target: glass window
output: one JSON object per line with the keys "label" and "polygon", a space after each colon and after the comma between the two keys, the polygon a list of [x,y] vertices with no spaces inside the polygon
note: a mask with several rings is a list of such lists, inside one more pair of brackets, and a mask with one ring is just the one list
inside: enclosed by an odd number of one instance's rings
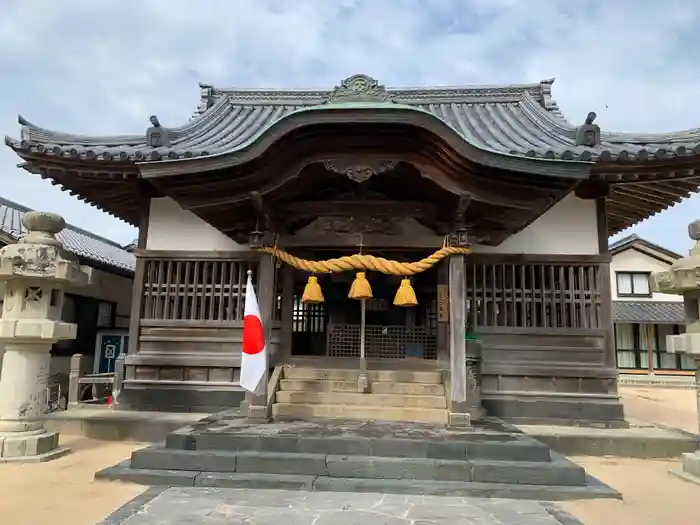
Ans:
{"label": "glass window", "polygon": [[649,273],[637,272],[616,272],[617,290],[618,296],[649,296],[651,292],[649,282]]}
{"label": "glass window", "polygon": [[617,285],[618,295],[630,295],[633,293],[632,282],[631,274],[625,273],[617,273]]}
{"label": "glass window", "polygon": [[637,273],[632,275],[633,287],[633,294],[638,295],[650,295],[649,274],[641,273]]}
{"label": "glass window", "polygon": [[622,350],[631,350],[635,349],[634,332],[632,324],[615,324],[616,348]]}

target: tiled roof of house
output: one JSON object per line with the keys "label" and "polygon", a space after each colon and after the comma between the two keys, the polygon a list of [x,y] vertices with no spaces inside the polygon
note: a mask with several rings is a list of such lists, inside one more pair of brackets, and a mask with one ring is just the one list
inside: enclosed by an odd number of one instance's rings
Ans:
{"label": "tiled roof of house", "polygon": [[[135,267],[135,256],[124,249],[117,243],[68,224],[65,229],[56,236],[63,244],[65,248],[89,262],[94,262],[123,271],[133,272]],[[33,210],[24,206],[0,197],[0,231],[16,241],[27,232],[22,222],[23,213]]]}
{"label": "tiled roof of house", "polygon": [[366,95],[366,99],[381,103],[385,107],[429,113],[450,126],[469,144],[484,151],[522,157],[585,161],[627,161],[700,155],[700,129],[658,134],[602,133],[593,146],[581,145],[577,137],[580,126],[569,123],[550,96],[554,78],[531,84],[417,88],[385,88],[369,77],[355,74],[334,89],[223,89],[201,84],[201,101],[193,119],[185,125],[159,128],[167,132],[168,144],[158,147],[149,144],[146,133],[114,136],[83,136],[52,131],[36,125],[21,117],[22,135],[20,140],[6,138],[7,145],[19,151],[99,161],[156,161],[234,153],[247,148],[278,122],[290,115],[315,108],[339,107],[353,95]]}
{"label": "tiled roof of house", "polygon": [[674,302],[652,301],[643,302],[621,301],[613,301],[612,308],[613,321],[620,323],[646,323],[677,324],[684,325],[686,321],[683,302]]}
{"label": "tiled roof of house", "polygon": [[679,259],[683,256],[681,255],[649,241],[635,234],[631,234],[609,244],[609,250],[613,255],[632,247],[640,247],[655,251],[672,259]]}

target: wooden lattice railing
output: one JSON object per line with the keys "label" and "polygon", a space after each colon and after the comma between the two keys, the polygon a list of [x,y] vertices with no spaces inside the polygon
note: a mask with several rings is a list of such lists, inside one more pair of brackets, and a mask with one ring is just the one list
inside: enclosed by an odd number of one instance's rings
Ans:
{"label": "wooden lattice railing", "polygon": [[248,270],[253,271],[253,280],[255,281],[258,263],[254,261],[223,260],[179,260],[150,258],[145,261],[143,296],[141,304],[141,319],[173,320],[242,321],[245,303],[245,290]]}
{"label": "wooden lattice railing", "polygon": [[481,327],[583,328],[600,328],[602,324],[602,301],[603,279],[609,279],[609,273],[600,269],[608,267],[600,263],[572,264],[542,262],[518,264],[467,262],[466,274],[468,315],[472,326]]}

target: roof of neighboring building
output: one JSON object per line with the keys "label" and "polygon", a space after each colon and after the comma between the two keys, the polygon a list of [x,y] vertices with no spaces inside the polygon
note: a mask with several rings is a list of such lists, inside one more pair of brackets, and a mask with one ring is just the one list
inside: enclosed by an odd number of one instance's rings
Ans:
{"label": "roof of neighboring building", "polygon": [[625,323],[649,323],[672,324],[685,324],[685,314],[683,301],[676,302],[648,301],[647,302],[617,301],[613,301],[612,306],[612,314],[614,322]]}
{"label": "roof of neighboring building", "polygon": [[[64,246],[68,250],[84,260],[88,263],[92,262],[110,268],[133,273],[135,266],[135,256],[125,250],[117,243],[71,225],[67,224],[65,229],[57,234],[57,238]],[[15,242],[21,238],[27,231],[22,222],[23,215],[32,209],[0,197],[0,232],[10,237]]]}
{"label": "roof of neighboring building", "polygon": [[601,133],[599,143],[592,147],[577,145],[578,126],[567,121],[551,97],[553,78],[530,84],[419,88],[385,88],[366,75],[353,75],[334,89],[254,89],[220,88],[201,84],[201,100],[193,119],[185,125],[166,128],[170,144],[166,147],[153,147],[148,144],[146,132],[129,135],[105,136],[84,136],[52,131],[36,125],[21,117],[22,132],[21,140],[6,138],[6,143],[12,148],[50,155],[110,161],[155,161],[233,153],[248,146],[276,123],[289,115],[315,107],[331,109],[335,105],[358,100],[380,103],[383,108],[407,108],[429,113],[446,123],[472,145],[483,150],[515,156],[581,161],[640,160],[700,154],[700,129],[657,134]]}
{"label": "roof of neighboring building", "polygon": [[631,248],[635,248],[646,253],[649,251],[655,252],[664,256],[670,259],[675,260],[682,258],[682,255],[667,249],[659,245],[642,238],[636,234],[632,234],[609,244],[609,250],[613,256],[616,254]]}

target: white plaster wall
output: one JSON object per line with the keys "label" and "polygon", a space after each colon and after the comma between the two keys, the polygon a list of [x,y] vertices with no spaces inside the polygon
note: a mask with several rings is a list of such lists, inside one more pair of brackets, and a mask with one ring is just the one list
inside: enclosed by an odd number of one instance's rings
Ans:
{"label": "white plaster wall", "polygon": [[110,301],[116,303],[115,322],[117,326],[128,326],[128,319],[131,309],[131,305],[133,282],[132,278],[113,274],[100,270],[92,269],[91,285],[65,291],[78,295],[86,296],[106,301]]}
{"label": "white plaster wall", "polygon": [[658,260],[633,248],[629,248],[614,255],[610,264],[611,276],[611,288],[613,300],[624,300],[637,302],[644,301],[659,301],[682,302],[682,298],[677,295],[657,293],[652,293],[652,297],[618,297],[617,290],[617,285],[616,272],[656,272],[668,270],[670,264]]}
{"label": "white plaster wall", "polygon": [[476,246],[474,251],[484,253],[530,254],[555,255],[593,255],[599,253],[598,236],[595,200],[587,200],[579,199],[572,192],[542,215],[523,230],[512,236],[496,247],[486,246]]}
{"label": "white plaster wall", "polygon": [[237,243],[221,232],[201,219],[191,212],[182,208],[172,199],[166,197],[151,199],[146,248],[152,250],[166,250],[199,251],[220,250],[224,251],[237,250],[248,250],[246,246]]}

